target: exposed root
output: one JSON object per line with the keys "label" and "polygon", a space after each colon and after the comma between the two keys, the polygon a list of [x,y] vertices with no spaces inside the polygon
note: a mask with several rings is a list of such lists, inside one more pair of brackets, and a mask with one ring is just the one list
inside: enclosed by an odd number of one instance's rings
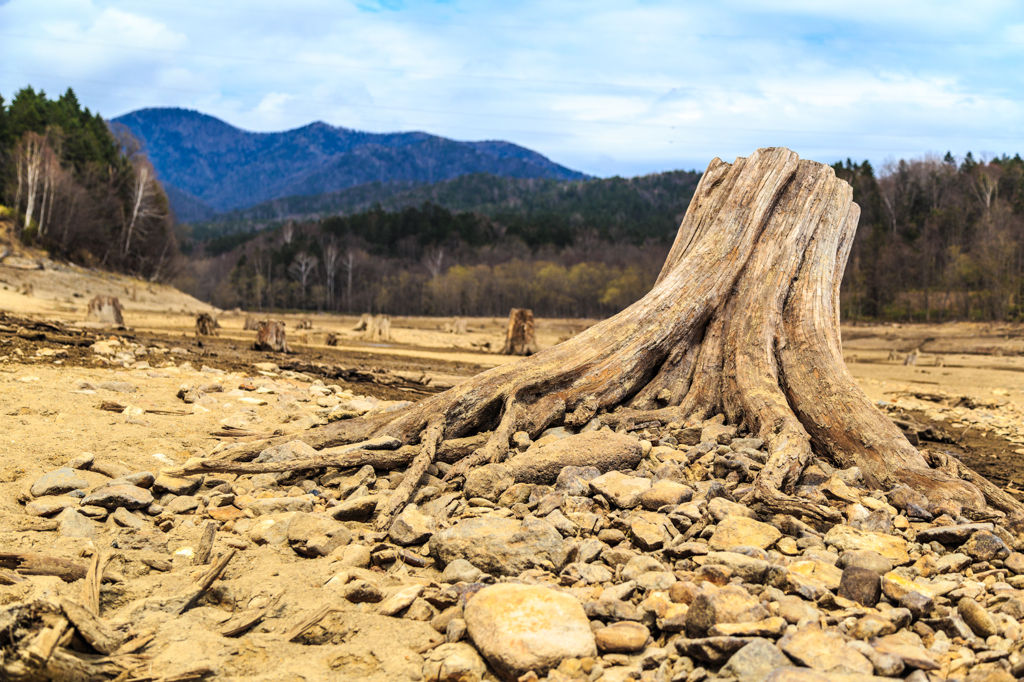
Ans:
{"label": "exposed root", "polygon": [[434,460],[438,445],[442,437],[444,429],[443,416],[436,421],[430,424],[424,432],[419,452],[407,470],[402,481],[388,499],[383,509],[378,511],[375,527],[378,532],[384,532],[390,529],[395,516],[402,510],[415,491],[420,479]]}

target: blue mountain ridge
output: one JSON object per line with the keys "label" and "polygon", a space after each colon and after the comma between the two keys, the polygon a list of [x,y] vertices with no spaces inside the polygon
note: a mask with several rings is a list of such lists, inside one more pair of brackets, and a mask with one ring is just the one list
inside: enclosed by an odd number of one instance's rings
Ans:
{"label": "blue mountain ridge", "polygon": [[267,133],[248,132],[201,112],[178,108],[144,108],[112,119],[111,125],[122,125],[138,138],[163,183],[176,214],[183,221],[210,219],[216,213],[248,207],[273,199],[333,192],[372,182],[390,183],[398,181],[432,183],[474,173],[487,173],[503,177],[566,180],[587,179],[585,174],[566,168],[529,149],[504,141],[461,142],[422,132],[390,133],[370,133],[332,126],[319,121],[291,130]]}

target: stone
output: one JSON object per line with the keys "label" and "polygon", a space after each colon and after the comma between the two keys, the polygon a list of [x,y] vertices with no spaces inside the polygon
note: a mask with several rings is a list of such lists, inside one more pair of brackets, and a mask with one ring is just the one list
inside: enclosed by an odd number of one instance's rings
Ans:
{"label": "stone", "polygon": [[466,476],[465,483],[463,489],[466,498],[480,498],[495,502],[499,499],[500,495],[516,481],[507,466],[495,463],[491,463],[472,469]]}
{"label": "stone", "polygon": [[782,537],[782,533],[772,526],[743,516],[728,516],[719,523],[708,542],[709,547],[713,550],[725,550],[738,545],[758,547],[764,549],[769,547]]}
{"label": "stone", "polygon": [[715,497],[708,502],[707,512],[712,516],[716,523],[720,522],[730,516],[741,516],[757,520],[757,514],[744,505],[734,502],[728,500],[723,497]]}
{"label": "stone", "polygon": [[190,513],[198,508],[200,502],[198,498],[190,495],[182,495],[171,500],[165,507],[166,511],[176,514],[183,514]]}
{"label": "stone", "polygon": [[75,538],[84,538],[93,539],[97,537],[97,524],[79,513],[75,509],[69,508],[65,508],[56,518],[58,525],[58,532],[62,537]]}
{"label": "stone", "polygon": [[456,559],[446,566],[442,574],[442,581],[446,583],[457,583],[459,582],[472,583],[478,582],[484,573],[469,562],[463,559]]}
{"label": "stone", "polygon": [[690,639],[678,637],[675,641],[677,649],[681,655],[709,663],[716,666],[724,663],[734,654],[753,641],[753,638],[722,636]]}
{"label": "stone", "polygon": [[403,546],[409,546],[421,544],[427,541],[436,530],[436,522],[432,517],[425,515],[414,503],[405,507],[395,519],[389,531],[389,536],[394,543]]}
{"label": "stone", "polygon": [[640,515],[636,515],[630,525],[630,536],[633,541],[634,545],[644,552],[653,552],[661,549],[664,543],[665,537],[665,532],[657,519],[651,519]]}
{"label": "stone", "polygon": [[204,476],[192,477],[175,477],[162,472],[153,480],[152,489],[158,494],[163,494],[170,493],[176,495],[193,495],[198,491],[204,480]]}
{"label": "stone", "polygon": [[386,616],[395,616],[403,610],[409,607],[423,592],[425,586],[419,585],[415,585],[399,591],[383,601],[378,608],[378,614]]}
{"label": "stone", "polygon": [[692,638],[704,637],[712,626],[725,623],[745,623],[759,621],[768,617],[768,613],[758,600],[741,587],[733,585],[728,585],[712,592],[701,592],[693,599],[686,617],[685,630],[687,637]]}
{"label": "stone", "polygon": [[577,562],[568,564],[560,575],[564,579],[574,584],[581,582],[592,585],[604,583],[612,581],[614,575],[610,569],[602,564],[596,563],[590,564]]}
{"label": "stone", "polygon": [[650,572],[662,572],[666,571],[666,567],[654,557],[645,555],[638,555],[630,558],[623,566],[621,573],[622,579],[626,581],[634,581],[643,574]]}
{"label": "stone", "polygon": [[422,670],[422,675],[425,682],[481,682],[486,672],[486,667],[483,660],[473,647],[465,643],[445,643],[423,654],[424,662]]}
{"label": "stone", "polygon": [[873,674],[874,666],[866,657],[846,645],[842,637],[834,632],[826,632],[813,627],[800,629],[780,640],[779,645],[785,654],[802,665],[824,673],[851,673],[869,675]]}
{"label": "stone", "polygon": [[722,565],[731,569],[734,575],[740,577],[744,583],[757,584],[764,583],[770,564],[765,560],[754,558],[735,552],[709,552],[704,561],[704,565]]}
{"label": "stone", "polygon": [[110,516],[116,524],[122,527],[131,528],[141,530],[145,525],[143,521],[123,507],[116,509]]}
{"label": "stone", "polygon": [[381,602],[384,597],[382,590],[376,585],[366,580],[357,579],[341,586],[338,593],[345,599],[353,603],[374,603]]}
{"label": "stone", "polygon": [[[247,502],[244,506],[256,516],[272,515],[290,512],[311,512],[313,507],[312,501],[304,497],[281,497],[279,498],[258,498]],[[236,504],[242,504],[236,500]]]}
{"label": "stone", "polygon": [[529,516],[520,521],[506,518],[480,517],[461,521],[450,528],[434,533],[430,540],[430,553],[437,557],[442,565],[446,565],[457,559],[464,559],[486,573],[497,576],[517,576],[531,568],[544,568],[555,573],[560,572],[569,561],[575,549],[575,545],[564,540],[559,532],[546,521]]}
{"label": "stone", "polygon": [[986,639],[991,636],[1000,634],[1000,630],[993,619],[983,607],[975,601],[967,597],[962,597],[957,604],[957,612],[975,635],[982,639]]}
{"label": "stone", "polygon": [[894,623],[889,619],[874,613],[869,613],[856,621],[847,631],[848,636],[860,640],[871,640],[878,637],[894,633],[896,630]]}
{"label": "stone", "polygon": [[1005,567],[1018,575],[1024,573],[1024,553],[1014,551],[1010,553],[1004,561]]}
{"label": "stone", "polygon": [[513,682],[530,670],[542,676],[566,658],[596,657],[597,653],[595,638],[583,608],[576,598],[540,585],[500,584],[484,588],[471,598],[465,606],[465,620],[470,638],[501,679]]}
{"label": "stone", "polygon": [[546,442],[539,441],[524,453],[517,455],[505,463],[516,482],[523,482],[549,485],[555,483],[560,473],[566,466],[595,467],[601,472],[608,472],[622,468],[634,468],[640,461],[642,457],[640,442],[633,437],[608,431],[591,431]]}
{"label": "stone", "polygon": [[871,662],[875,669],[877,675],[890,678],[899,676],[904,670],[905,666],[902,660],[898,657],[883,653],[866,642],[860,641],[847,642],[847,646],[862,654]]}
{"label": "stone", "polygon": [[75,490],[85,489],[89,487],[89,482],[77,474],[75,469],[68,467],[63,467],[43,475],[33,483],[30,489],[30,494],[34,497],[38,497],[60,495]]}
{"label": "stone", "polygon": [[343,525],[324,515],[300,512],[291,517],[287,530],[287,540],[293,551],[302,556],[313,557],[328,556],[338,547],[348,544],[351,540],[351,532]]}
{"label": "stone", "polygon": [[335,519],[341,521],[366,521],[373,515],[375,511],[380,498],[374,495],[366,495],[353,499],[349,499],[328,510],[331,516]]}
{"label": "stone", "polygon": [[694,492],[692,488],[676,481],[668,479],[663,479],[654,483],[651,488],[642,494],[640,498],[640,504],[644,509],[655,511],[665,506],[673,506],[690,501],[693,497]]}
{"label": "stone", "polygon": [[818,621],[822,613],[810,603],[796,596],[786,595],[779,598],[779,602],[778,615],[786,620],[790,624],[795,625],[803,621],[819,622]]}
{"label": "stone", "polygon": [[81,500],[77,498],[69,496],[48,496],[35,499],[26,504],[25,512],[29,515],[39,517],[50,517],[62,511],[67,508],[74,508],[80,505]]}
{"label": "stone", "polygon": [[854,601],[864,606],[873,608],[881,598],[881,584],[879,574],[871,569],[858,566],[848,566],[843,570],[837,594],[841,597]]}
{"label": "stone", "polygon": [[916,591],[912,591],[899,600],[899,607],[908,609],[914,619],[926,617],[934,610],[935,602],[932,596]]}
{"label": "stone", "polygon": [[115,485],[100,489],[88,495],[81,501],[81,505],[90,505],[99,506],[109,509],[121,507],[131,510],[144,508],[154,501],[152,493],[146,489],[131,485]]}
{"label": "stone", "polygon": [[223,506],[219,507],[212,507],[206,510],[206,514],[212,519],[223,523],[229,521],[235,521],[246,517],[245,513],[241,510],[233,506]]}
{"label": "stone", "polygon": [[872,550],[884,557],[897,566],[906,564],[910,562],[906,541],[897,537],[873,532],[861,531],[848,526],[839,524],[831,528],[824,537],[825,543],[836,547],[841,552],[851,550]]}
{"label": "stone", "polygon": [[602,594],[602,598],[597,601],[587,602],[584,606],[586,615],[590,618],[615,622],[622,621],[641,621],[642,617],[638,609],[631,603],[615,598],[610,598]]}
{"label": "stone", "polygon": [[992,523],[975,523],[951,526],[940,526],[919,530],[916,534],[916,541],[922,544],[927,544],[936,541],[942,544],[955,545],[960,546],[974,533],[978,531],[991,531],[995,528]]}
{"label": "stone", "polygon": [[635,653],[644,649],[650,637],[649,629],[640,623],[635,622],[623,621],[598,630],[595,634],[597,648],[602,653]]}
{"label": "stone", "polygon": [[871,570],[880,575],[890,572],[893,568],[892,562],[873,550],[849,550],[844,552],[840,555],[836,564],[838,568],[845,569],[851,567],[858,567]]}
{"label": "stone", "polygon": [[1009,556],[1010,550],[998,536],[988,531],[977,531],[964,543],[962,550],[977,561],[1003,560]]}
{"label": "stone", "polygon": [[257,457],[253,460],[256,463],[261,463],[278,462],[299,459],[309,459],[319,456],[318,452],[308,444],[300,440],[296,440],[267,448],[261,451]]}
{"label": "stone", "polygon": [[843,571],[833,565],[814,560],[803,560],[789,563],[788,571],[791,575],[796,574],[805,580],[813,581],[827,591],[835,591],[840,587]]}
{"label": "stone", "polygon": [[884,595],[893,602],[898,602],[907,594],[911,592],[920,592],[929,596],[934,596],[932,588],[928,585],[915,579],[908,578],[896,572],[891,572],[882,576],[881,581],[881,588]]}
{"label": "stone", "polygon": [[330,558],[335,560],[340,568],[365,568],[369,566],[371,559],[371,553],[370,548],[365,545],[359,544],[349,544],[336,549],[331,555]]}
{"label": "stone", "polygon": [[641,496],[653,486],[650,479],[626,475],[615,470],[593,479],[590,483],[592,489],[595,493],[604,495],[612,504],[621,509],[632,509],[639,505]]}
{"label": "stone", "polygon": [[738,682],[761,682],[774,670],[781,667],[791,665],[791,661],[772,643],[764,639],[755,639],[731,656],[726,664],[719,672],[719,676],[736,678]]}
{"label": "stone", "polygon": [[562,491],[571,496],[584,496],[590,494],[590,481],[600,476],[602,472],[594,466],[566,466],[559,473],[554,485],[556,491]]}
{"label": "stone", "polygon": [[901,659],[905,666],[922,670],[937,670],[941,667],[936,655],[919,645],[920,639],[912,633],[903,632],[876,638],[871,645],[880,653]]}

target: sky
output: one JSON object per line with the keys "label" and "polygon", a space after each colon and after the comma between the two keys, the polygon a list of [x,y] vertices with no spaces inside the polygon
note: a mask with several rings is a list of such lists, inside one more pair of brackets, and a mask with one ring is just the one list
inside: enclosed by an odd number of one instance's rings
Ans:
{"label": "sky", "polygon": [[199,110],[251,131],[280,131],[320,120],[338,126],[376,132],[420,130],[459,140],[504,139],[533,149],[562,164],[596,176],[631,176],[676,169],[703,169],[716,155],[728,161],[764,146],[787,146],[806,158],[829,163],[850,157],[876,164],[933,153],[984,156],[1024,153],[1024,8],[1021,1],[862,0],[858,2],[726,0],[707,2],[518,0],[498,2],[387,0],[302,0],[244,2],[240,0],[0,0],[0,92],[7,100],[28,83],[54,96],[72,86],[82,103],[109,118],[143,107],[174,106]]}

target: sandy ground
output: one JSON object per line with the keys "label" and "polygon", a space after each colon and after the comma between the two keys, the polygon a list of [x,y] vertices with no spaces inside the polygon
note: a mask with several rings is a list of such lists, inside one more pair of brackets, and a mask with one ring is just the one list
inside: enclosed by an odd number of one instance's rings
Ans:
{"label": "sandy ground", "polygon": [[[116,366],[116,354],[28,341],[9,335],[0,339],[0,407],[5,425],[0,440],[0,545],[7,551],[31,551],[63,556],[78,556],[92,541],[22,528],[24,489],[40,476],[87,452],[132,471],[154,471],[218,449],[220,441],[211,434],[226,424],[243,424],[254,430],[300,430],[311,426],[319,411],[309,398],[309,380],[282,372],[260,373],[253,363],[281,358],[248,350],[254,333],[242,331],[245,314],[220,312],[221,336],[199,342],[193,334],[195,313],[212,308],[168,287],[61,266],[32,270],[0,264],[0,311],[81,324],[89,297],[98,294],[120,296],[130,331],[112,334],[141,349],[131,367]],[[174,674],[208,661],[216,665],[221,677],[276,680],[325,679],[415,679],[423,663],[419,651],[438,636],[426,622],[380,617],[357,605],[348,605],[311,635],[319,646],[282,642],[279,635],[325,601],[323,586],[335,570],[327,559],[311,561],[269,546],[247,548],[229,569],[219,596],[160,633],[165,645],[149,664],[161,674]],[[844,351],[850,371],[871,399],[902,408],[949,430],[958,442],[949,446],[1002,484],[1024,485],[1024,476],[1016,475],[1024,458],[1024,329],[995,325],[954,324],[928,327],[862,326],[844,328]],[[456,381],[485,369],[518,360],[489,352],[502,344],[505,319],[470,319],[465,336],[444,332],[447,319],[403,318],[393,320],[390,344],[370,344],[352,330],[357,318],[329,315],[273,314],[286,322],[297,357],[347,366],[430,372]],[[172,554],[197,543],[201,529],[187,521],[161,537],[134,535],[107,522],[120,543],[114,567],[133,572],[129,582],[104,589],[104,612],[133,615],[140,629],[162,627],[158,611],[130,605],[186,589],[196,571],[176,558],[174,572],[140,570],[139,556]],[[196,637],[231,617],[232,609],[263,604],[280,591],[285,595],[267,621],[241,640]],[[0,588],[0,605],[40,594],[76,589],[45,577]],[[595,323],[587,320],[539,320],[540,347],[552,346]],[[217,384],[224,389],[198,410],[175,397],[180,385]],[[357,394],[394,400],[403,394],[371,384],[340,386]],[[402,566],[403,575],[428,583],[438,578],[435,571]],[[254,395],[237,389],[245,382],[261,382],[260,402],[244,401]],[[99,409],[105,400],[138,409],[125,414]],[[902,357],[915,348],[922,349],[916,366],[904,366]],[[341,338],[336,348],[325,345],[328,332]],[[132,392],[101,387],[130,384]],[[306,318],[313,329],[295,329]],[[101,474],[81,472],[100,483]],[[147,410],[177,411],[183,414],[159,414]]]}

